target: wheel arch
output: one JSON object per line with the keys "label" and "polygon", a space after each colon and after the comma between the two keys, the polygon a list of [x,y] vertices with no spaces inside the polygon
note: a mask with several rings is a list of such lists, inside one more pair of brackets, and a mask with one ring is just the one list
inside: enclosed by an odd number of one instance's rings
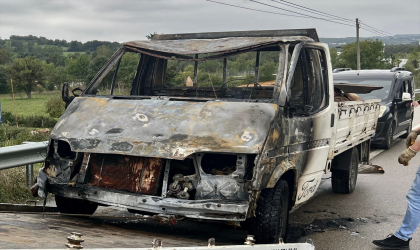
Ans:
{"label": "wheel arch", "polygon": [[350,148],[333,158],[331,165],[331,172],[334,172],[334,170],[349,170],[350,168],[350,162],[347,160],[351,158],[350,157],[354,148],[357,150],[358,150],[359,156],[360,158],[360,152],[361,152],[358,146],[357,146]]}

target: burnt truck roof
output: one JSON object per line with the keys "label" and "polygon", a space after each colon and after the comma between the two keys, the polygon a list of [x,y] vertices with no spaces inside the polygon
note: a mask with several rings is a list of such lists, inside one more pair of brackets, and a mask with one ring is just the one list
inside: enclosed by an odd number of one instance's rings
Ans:
{"label": "burnt truck roof", "polygon": [[203,33],[169,34],[153,35],[153,40],[143,40],[126,42],[122,45],[129,49],[155,56],[168,58],[174,56],[184,59],[195,60],[203,60],[209,58],[200,58],[188,57],[188,55],[215,53],[233,53],[242,51],[258,49],[275,45],[277,43],[281,42],[285,43],[307,41],[319,41],[318,36],[315,29],[295,29],[291,30],[276,30],[254,31],[215,32]]}

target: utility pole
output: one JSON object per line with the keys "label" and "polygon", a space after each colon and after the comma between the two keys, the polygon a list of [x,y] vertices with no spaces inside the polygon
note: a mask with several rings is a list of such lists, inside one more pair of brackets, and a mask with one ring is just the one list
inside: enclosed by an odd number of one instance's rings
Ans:
{"label": "utility pole", "polygon": [[356,28],[357,44],[357,70],[358,70],[362,69],[360,67],[360,50],[359,35],[360,23],[358,18],[356,18]]}

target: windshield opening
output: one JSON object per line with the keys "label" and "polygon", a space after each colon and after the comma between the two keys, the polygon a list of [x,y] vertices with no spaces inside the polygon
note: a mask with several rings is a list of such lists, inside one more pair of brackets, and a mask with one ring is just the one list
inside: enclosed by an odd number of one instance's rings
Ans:
{"label": "windshield opening", "polygon": [[338,79],[334,76],[334,83],[349,83],[368,85],[378,86],[382,86],[384,88],[377,90],[375,90],[370,93],[362,94],[357,94],[358,96],[364,100],[371,99],[381,99],[382,101],[387,99],[391,91],[392,79],[388,78],[344,78]]}
{"label": "windshield opening", "polygon": [[85,94],[89,95],[106,96],[157,96],[191,98],[243,99],[250,100],[271,101],[273,97],[274,87],[279,64],[280,46],[273,46],[257,51],[250,51],[221,58],[199,61],[210,54],[203,54],[193,55],[197,61],[185,60],[172,60],[139,53],[134,51],[125,50],[122,56],[115,58],[116,62],[111,62],[112,66],[102,76],[91,83]]}

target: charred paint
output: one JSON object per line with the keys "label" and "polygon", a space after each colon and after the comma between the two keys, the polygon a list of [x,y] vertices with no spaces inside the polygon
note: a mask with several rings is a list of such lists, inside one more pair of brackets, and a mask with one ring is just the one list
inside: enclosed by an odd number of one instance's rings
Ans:
{"label": "charred paint", "polygon": [[130,151],[133,147],[133,145],[127,142],[116,142],[111,145],[111,149],[109,150],[114,151]]}
{"label": "charred paint", "polygon": [[80,139],[72,138],[67,141],[69,142],[71,147],[73,148],[77,148],[81,150],[88,149],[92,149],[97,148],[101,141],[98,139]]}
{"label": "charred paint", "polygon": [[108,134],[117,134],[121,133],[124,129],[120,128],[113,128],[109,130],[105,133]]}
{"label": "charred paint", "polygon": [[[243,102],[239,103],[218,101],[200,102],[171,101],[158,99],[136,100],[85,97],[75,98],[71,105],[78,105],[79,107],[76,111],[70,114],[65,111],[66,121],[52,131],[51,138],[69,142],[72,151],[77,152],[102,153],[111,153],[120,152],[127,155],[173,159],[183,159],[194,152],[213,151],[232,153],[258,153],[262,147],[277,109],[277,105],[266,103],[253,104]],[[200,115],[204,113],[210,114],[205,121]]]}

